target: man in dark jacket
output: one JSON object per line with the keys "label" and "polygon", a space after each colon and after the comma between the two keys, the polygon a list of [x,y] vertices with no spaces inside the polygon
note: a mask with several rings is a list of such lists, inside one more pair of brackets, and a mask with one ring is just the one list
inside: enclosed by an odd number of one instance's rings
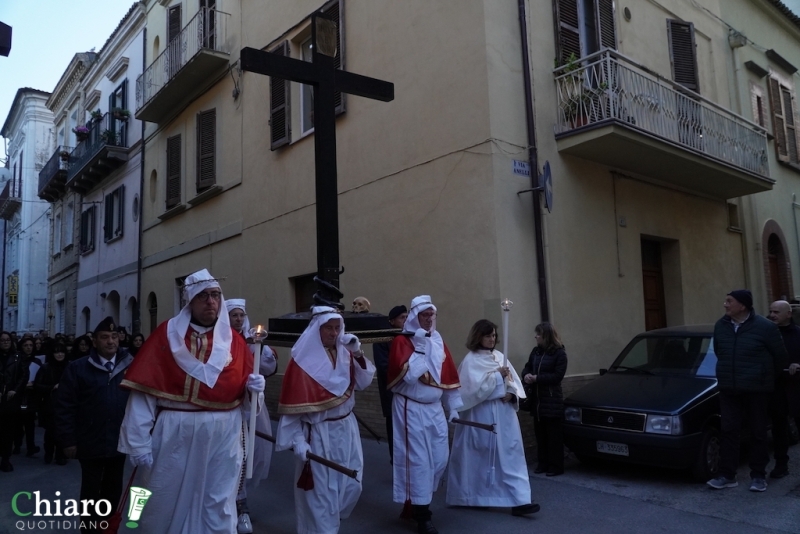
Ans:
{"label": "man in dark jacket", "polygon": [[28,368],[13,348],[11,333],[3,331],[0,335],[0,465],[0,471],[7,472],[13,471],[13,467],[9,460],[11,454],[16,431],[20,419],[22,394],[25,390],[29,377]]}
{"label": "man in dark jacket", "polygon": [[754,314],[751,292],[747,290],[735,290],[727,295],[724,303],[725,315],[715,323],[713,343],[717,359],[716,374],[718,382],[721,414],[721,454],[719,476],[707,482],[710,487],[717,489],[737,486],[736,474],[738,463],[742,422],[746,419],[751,431],[752,445],[750,453],[751,491],[766,491],[766,467],[769,461],[767,445],[767,428],[769,399],[774,389],[776,376],[785,366],[787,359],[786,349],[777,326],[765,318]]}
{"label": "man in dark jacket", "polygon": [[[390,455],[390,464],[393,460],[393,434],[392,411],[392,392],[387,389],[387,377],[389,360],[390,344],[389,342],[373,344],[373,357],[376,368],[376,373],[382,412],[384,416]],[[392,308],[388,316],[391,328],[402,329],[409,312],[405,305],[399,305]]]}
{"label": "man in dark jacket", "polygon": [[[123,475],[125,456],[116,451],[129,391],[119,387],[125,371],[134,359],[125,350],[118,347],[118,336],[113,319],[107,316],[94,330],[94,347],[89,354],[69,364],[64,372],[59,385],[55,410],[56,439],[67,458],[79,458],[82,474],[80,499],[107,500],[111,503],[112,510],[116,508],[122,492]],[[83,520],[87,524],[94,520],[97,524],[106,518],[97,517]]]}
{"label": "man in dark jacket", "polygon": [[788,465],[789,432],[788,417],[793,416],[800,427],[800,411],[797,406],[800,402],[800,350],[800,328],[792,319],[792,307],[787,301],[780,300],[772,303],[768,318],[777,325],[783,338],[789,359],[789,365],[785,372],[779,373],[770,406],[772,421],[772,431],[774,446],[775,466],[770,474],[771,478],[779,479],[789,474]]}

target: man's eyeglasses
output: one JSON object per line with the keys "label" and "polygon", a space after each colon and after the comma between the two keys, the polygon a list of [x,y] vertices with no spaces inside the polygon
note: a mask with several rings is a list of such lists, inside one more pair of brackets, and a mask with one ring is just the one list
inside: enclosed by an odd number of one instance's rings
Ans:
{"label": "man's eyeglasses", "polygon": [[196,298],[204,302],[209,300],[209,298],[217,301],[220,300],[222,293],[218,291],[206,292],[205,291],[196,295],[195,299]]}

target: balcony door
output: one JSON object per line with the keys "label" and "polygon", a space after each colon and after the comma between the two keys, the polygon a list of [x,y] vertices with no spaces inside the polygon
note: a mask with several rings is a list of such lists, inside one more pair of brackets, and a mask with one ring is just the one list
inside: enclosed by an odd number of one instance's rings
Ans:
{"label": "balcony door", "polygon": [[642,270],[645,317],[645,329],[649,331],[658,328],[663,328],[667,326],[661,248],[661,242],[653,240],[641,239]]}
{"label": "balcony door", "polygon": [[182,7],[180,4],[169,8],[168,12],[167,31],[167,63],[166,68],[169,79],[173,78],[180,69],[182,65],[182,57],[183,47],[181,43],[182,39],[180,38],[182,17]]}
{"label": "balcony door", "polygon": [[216,0],[200,0],[200,5],[202,13],[202,33],[203,39],[202,48],[215,49],[216,35]]}

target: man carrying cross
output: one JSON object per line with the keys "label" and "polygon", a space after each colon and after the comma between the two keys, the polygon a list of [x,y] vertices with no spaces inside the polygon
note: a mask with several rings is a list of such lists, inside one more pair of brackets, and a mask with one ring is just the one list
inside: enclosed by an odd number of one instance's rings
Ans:
{"label": "man carrying cross", "polygon": [[[284,376],[278,409],[281,417],[277,433],[276,450],[295,449],[297,486],[294,494],[298,534],[339,532],[340,518],[348,518],[359,498],[362,488],[363,454],[357,421],[352,411],[355,403],[354,390],[364,390],[371,384],[375,370],[374,365],[364,357],[358,338],[351,334],[345,334],[343,318],[335,308],[323,306],[312,308],[312,320],[292,349],[292,356]],[[308,451],[359,472],[357,480],[319,464],[308,461]]]}

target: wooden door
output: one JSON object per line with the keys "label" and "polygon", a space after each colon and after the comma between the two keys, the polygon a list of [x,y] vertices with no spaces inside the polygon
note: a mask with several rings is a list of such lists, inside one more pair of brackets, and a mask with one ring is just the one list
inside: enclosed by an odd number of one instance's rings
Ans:
{"label": "wooden door", "polygon": [[642,267],[645,319],[645,329],[649,330],[667,327],[663,278],[660,242],[642,239],[641,244]]}

